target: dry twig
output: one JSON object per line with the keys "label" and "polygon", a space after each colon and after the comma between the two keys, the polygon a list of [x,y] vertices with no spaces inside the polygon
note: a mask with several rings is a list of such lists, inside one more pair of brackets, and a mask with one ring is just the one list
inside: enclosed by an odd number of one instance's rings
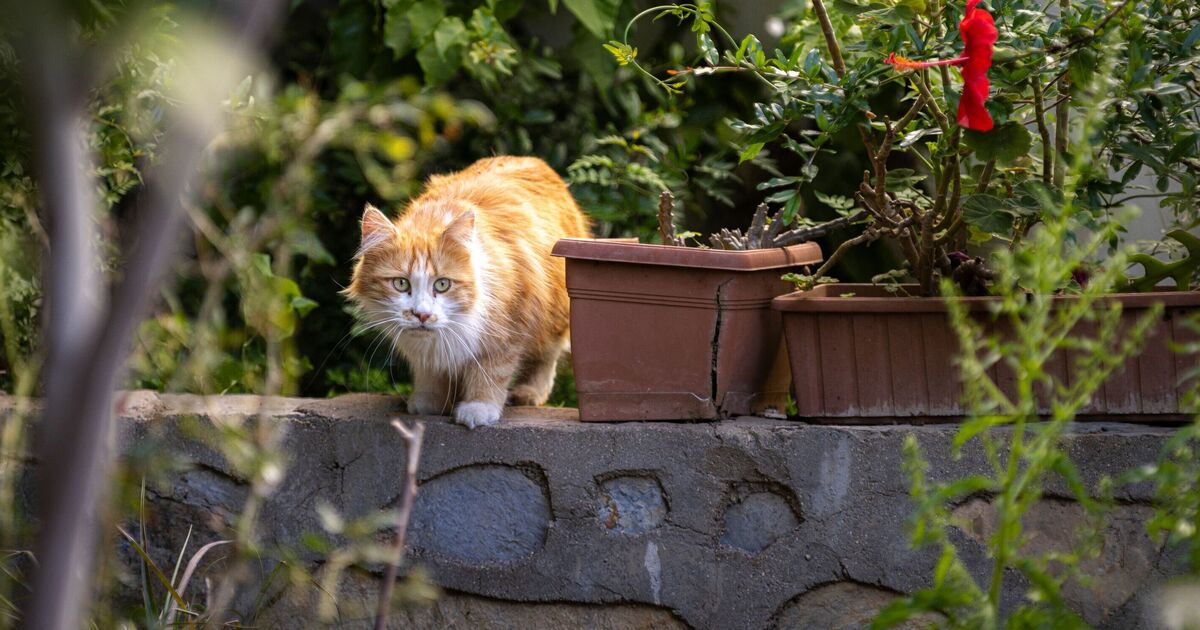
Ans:
{"label": "dry twig", "polygon": [[402,436],[407,446],[407,454],[406,467],[399,507],[396,513],[395,534],[391,550],[392,554],[380,589],[374,626],[375,630],[385,630],[387,623],[391,608],[392,595],[399,567],[403,560],[407,529],[417,491],[417,477],[425,424],[415,421],[411,427],[404,426],[399,420],[393,420],[392,424]]}

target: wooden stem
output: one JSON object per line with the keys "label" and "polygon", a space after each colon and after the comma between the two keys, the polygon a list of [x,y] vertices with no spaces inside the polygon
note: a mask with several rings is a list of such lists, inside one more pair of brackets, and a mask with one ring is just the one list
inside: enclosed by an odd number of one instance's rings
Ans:
{"label": "wooden stem", "polygon": [[392,596],[398,571],[404,556],[407,529],[417,491],[417,478],[425,425],[416,421],[411,428],[406,427],[397,419],[391,423],[402,436],[407,446],[406,466],[399,507],[396,514],[395,531],[390,557],[379,593],[374,626],[374,630],[385,630],[390,615]]}
{"label": "wooden stem", "polygon": [[1040,80],[1034,78],[1031,82],[1033,93],[1033,102],[1035,110],[1035,120],[1042,146],[1043,163],[1042,170],[1042,178],[1044,183],[1049,184],[1053,181],[1052,176],[1054,169],[1054,146],[1051,141],[1050,133],[1045,120],[1044,96]]}
{"label": "wooden stem", "polygon": [[832,61],[833,68],[839,77],[844,76],[846,71],[845,64],[837,38],[825,7],[823,0],[813,0],[813,9],[816,14],[821,27],[822,33],[827,45]]}
{"label": "wooden stem", "polygon": [[[1061,97],[1055,107],[1055,149],[1056,157],[1054,162],[1052,182],[1055,187],[1061,189],[1065,183],[1066,163],[1066,157],[1069,146],[1069,97],[1071,90],[1070,76],[1064,74],[1059,82],[1059,90]],[[1069,9],[1069,0],[1059,0],[1060,14],[1064,20]]]}

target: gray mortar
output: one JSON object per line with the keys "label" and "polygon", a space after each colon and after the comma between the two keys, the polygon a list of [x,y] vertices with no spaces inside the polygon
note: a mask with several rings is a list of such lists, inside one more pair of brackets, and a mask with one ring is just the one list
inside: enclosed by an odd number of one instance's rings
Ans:
{"label": "gray mortar", "polygon": [[[443,418],[428,418],[417,505],[412,523],[413,555],[447,592],[434,610],[411,613],[404,623],[436,628],[466,618],[479,627],[564,627],[571,618],[580,627],[653,627],[671,623],[694,628],[770,628],[806,623],[855,628],[895,595],[927,586],[936,560],[935,550],[913,550],[908,544],[909,484],[900,467],[904,436],[915,434],[937,481],[985,470],[982,453],[968,448],[957,460],[949,455],[954,425],[890,426],[818,426],[748,417],[716,423],[579,423],[572,409],[510,409],[501,425],[470,431]],[[288,478],[262,511],[264,543],[296,546],[305,531],[320,531],[315,506],[327,501],[349,517],[395,505],[406,452],[400,436],[388,423],[400,410],[398,399],[373,395],[352,395],[328,400],[275,399],[265,406],[268,421],[287,424]],[[253,398],[225,397],[206,402],[194,397],[137,393],[124,404],[121,448],[151,440],[200,464],[168,491],[152,491],[149,537],[158,550],[178,549],[187,522],[198,528],[192,540],[207,541],[238,507],[246,489],[216,454],[187,437],[183,417],[254,414],[260,406]],[[1156,585],[1178,570],[1179,556],[1148,539],[1142,529],[1150,489],[1144,485],[1122,488],[1095,585],[1066,591],[1087,619],[1105,628],[1148,628]],[[1077,424],[1067,438],[1068,448],[1088,484],[1154,460],[1170,429],[1132,424]],[[1046,550],[1062,543],[1082,513],[1053,485],[1030,530]],[[983,580],[990,566],[979,541],[986,532],[976,527],[952,535],[969,567]],[[958,506],[966,519],[979,523],[990,507],[982,500]],[[1018,602],[1027,588],[1014,575],[1004,585],[1005,602]],[[373,577],[362,575],[363,597],[369,599]]]}

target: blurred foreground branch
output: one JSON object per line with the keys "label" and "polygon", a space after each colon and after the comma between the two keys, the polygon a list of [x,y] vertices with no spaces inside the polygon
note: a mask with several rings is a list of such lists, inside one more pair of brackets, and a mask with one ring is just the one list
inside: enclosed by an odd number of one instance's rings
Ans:
{"label": "blurred foreground branch", "polygon": [[[139,210],[120,278],[106,301],[107,280],[96,270],[92,216],[98,205],[89,180],[91,161],[84,151],[85,109],[98,74],[87,61],[88,52],[70,44],[78,39],[67,6],[49,3],[19,9],[25,31],[22,50],[28,69],[29,103],[37,119],[34,135],[38,161],[38,183],[49,228],[50,244],[47,265],[48,314],[43,331],[48,351],[45,369],[46,412],[38,425],[35,446],[38,467],[36,493],[39,527],[35,543],[36,563],[30,595],[21,620],[22,627],[40,630],[75,630],[89,599],[86,589],[92,570],[97,531],[95,511],[111,469],[112,396],[135,329],[170,261],[181,221],[180,198],[196,170],[195,165],[218,125],[222,93],[213,77],[188,76],[183,78],[196,101],[172,127],[163,141],[162,160],[147,178],[136,205]],[[274,29],[282,4],[279,0],[261,0],[240,6],[228,23],[237,25],[236,53],[247,59]]]}

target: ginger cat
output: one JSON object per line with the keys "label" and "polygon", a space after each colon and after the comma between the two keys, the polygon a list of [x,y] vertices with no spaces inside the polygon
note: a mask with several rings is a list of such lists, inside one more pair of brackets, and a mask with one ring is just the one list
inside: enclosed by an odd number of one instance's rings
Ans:
{"label": "ginger cat", "polygon": [[517,405],[543,405],[552,389],[558,358],[568,344],[569,311],[564,262],[549,255],[559,237],[589,237],[588,223],[561,178],[541,159],[523,157],[484,158],[459,173],[431,177],[425,189],[394,222],[368,203],[361,221],[361,243],[351,284],[344,292],[355,303],[368,329],[379,329],[413,368],[414,391],[408,402],[409,413],[443,415],[452,410],[455,420],[471,428],[498,423],[506,400]]}

